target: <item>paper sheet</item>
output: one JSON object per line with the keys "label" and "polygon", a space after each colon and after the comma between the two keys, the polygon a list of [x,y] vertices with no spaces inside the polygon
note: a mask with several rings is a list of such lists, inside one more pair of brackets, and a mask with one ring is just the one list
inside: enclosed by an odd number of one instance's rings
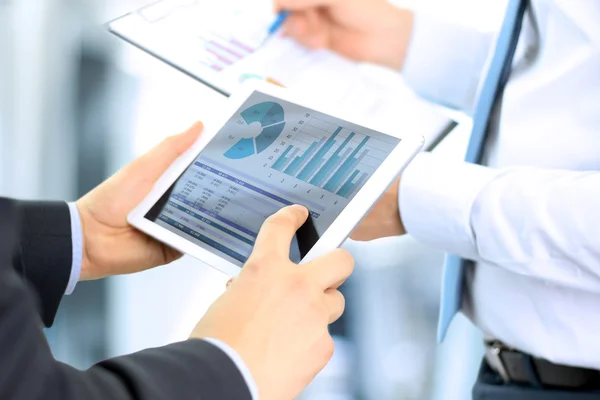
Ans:
{"label": "paper sheet", "polygon": [[333,104],[346,114],[368,122],[369,127],[383,131],[407,131],[423,135],[426,139],[426,146],[434,141],[450,122],[449,118],[437,108],[420,99],[406,86],[399,73],[382,68],[353,62],[328,51],[311,51],[286,38],[275,36],[263,43],[269,25],[274,19],[270,0],[221,0],[217,1],[199,0],[163,0],[129,14],[112,22],[109,28],[116,34],[173,66],[227,94],[231,93],[243,82],[250,79],[266,80],[291,89],[311,98],[312,104]]}

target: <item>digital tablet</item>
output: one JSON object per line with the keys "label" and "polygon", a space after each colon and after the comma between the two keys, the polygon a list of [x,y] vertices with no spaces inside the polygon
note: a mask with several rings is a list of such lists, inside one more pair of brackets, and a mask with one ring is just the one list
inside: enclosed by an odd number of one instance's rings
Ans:
{"label": "digital tablet", "polygon": [[340,246],[385,191],[423,146],[423,137],[405,132],[383,132],[353,119],[341,110],[326,108],[276,85],[251,83],[245,85],[228,100],[227,106],[214,114],[210,121],[205,121],[205,131],[194,145],[176,160],[157,182],[149,195],[130,213],[128,220],[133,226],[174,248],[192,256],[229,275],[237,275],[252,251],[257,235],[265,219],[287,205],[300,204],[308,208],[310,216],[306,224],[299,231],[290,251],[291,260],[300,263],[307,262]]}

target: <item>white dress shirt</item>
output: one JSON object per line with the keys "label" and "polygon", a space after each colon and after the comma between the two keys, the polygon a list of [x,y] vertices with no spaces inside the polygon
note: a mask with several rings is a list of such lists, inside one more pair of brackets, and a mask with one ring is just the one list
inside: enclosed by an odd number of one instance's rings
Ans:
{"label": "white dress shirt", "polygon": [[[600,2],[587,0],[531,0],[536,24],[526,18],[515,62],[515,71],[504,95],[499,132],[487,142],[485,167],[458,162],[450,166],[432,154],[420,154],[405,172],[400,183],[400,210],[407,231],[416,238],[442,249],[477,261],[476,267],[467,271],[462,311],[487,334],[521,350],[556,363],[600,369],[600,163]],[[403,72],[408,82],[424,96],[442,103],[469,111],[472,107],[495,37],[417,13],[412,41]]]}

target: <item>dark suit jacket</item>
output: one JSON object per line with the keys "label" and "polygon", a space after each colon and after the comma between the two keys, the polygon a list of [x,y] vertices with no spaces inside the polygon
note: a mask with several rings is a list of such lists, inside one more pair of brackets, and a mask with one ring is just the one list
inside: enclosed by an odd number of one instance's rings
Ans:
{"label": "dark suit jacket", "polygon": [[101,362],[86,371],[77,370],[54,359],[42,331],[42,321],[47,326],[51,325],[68,281],[71,265],[71,232],[68,206],[64,203],[48,203],[16,202],[0,198],[0,399],[5,400],[73,400],[77,399],[86,400],[155,400],[202,399],[247,400],[251,397],[245,381],[233,362],[219,348],[200,340],[191,340]]}

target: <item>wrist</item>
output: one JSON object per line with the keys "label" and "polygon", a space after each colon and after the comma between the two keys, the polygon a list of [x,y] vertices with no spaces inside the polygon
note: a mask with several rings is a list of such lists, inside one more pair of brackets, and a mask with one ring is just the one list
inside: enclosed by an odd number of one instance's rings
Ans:
{"label": "wrist", "polygon": [[392,185],[388,191],[383,195],[383,218],[381,218],[382,224],[381,228],[383,237],[404,235],[406,232],[401,216],[399,205],[399,198],[400,178],[398,178]]}
{"label": "wrist", "polygon": [[238,351],[223,341],[218,339],[208,337],[208,338],[201,339],[217,347],[227,355],[236,366],[243,378],[247,386],[253,400],[259,400],[259,391],[255,380],[249,368],[238,352]]}
{"label": "wrist", "polygon": [[386,237],[397,236],[405,234],[406,232],[400,213],[399,204],[399,180],[396,180],[376,204],[351,235],[351,239],[359,241],[368,241]]}
{"label": "wrist", "polygon": [[77,208],[79,213],[79,214],[82,237],[82,253],[81,262],[80,281],[85,281],[94,279],[90,262],[88,254],[88,247],[90,243],[89,232],[89,222],[86,213],[85,207],[83,207],[80,200],[74,203]]}
{"label": "wrist", "polygon": [[83,250],[83,234],[81,224],[81,220],[76,203],[68,203],[70,219],[71,231],[72,255],[71,270],[68,283],[65,292],[66,295],[72,294],[81,278],[81,273]]}

